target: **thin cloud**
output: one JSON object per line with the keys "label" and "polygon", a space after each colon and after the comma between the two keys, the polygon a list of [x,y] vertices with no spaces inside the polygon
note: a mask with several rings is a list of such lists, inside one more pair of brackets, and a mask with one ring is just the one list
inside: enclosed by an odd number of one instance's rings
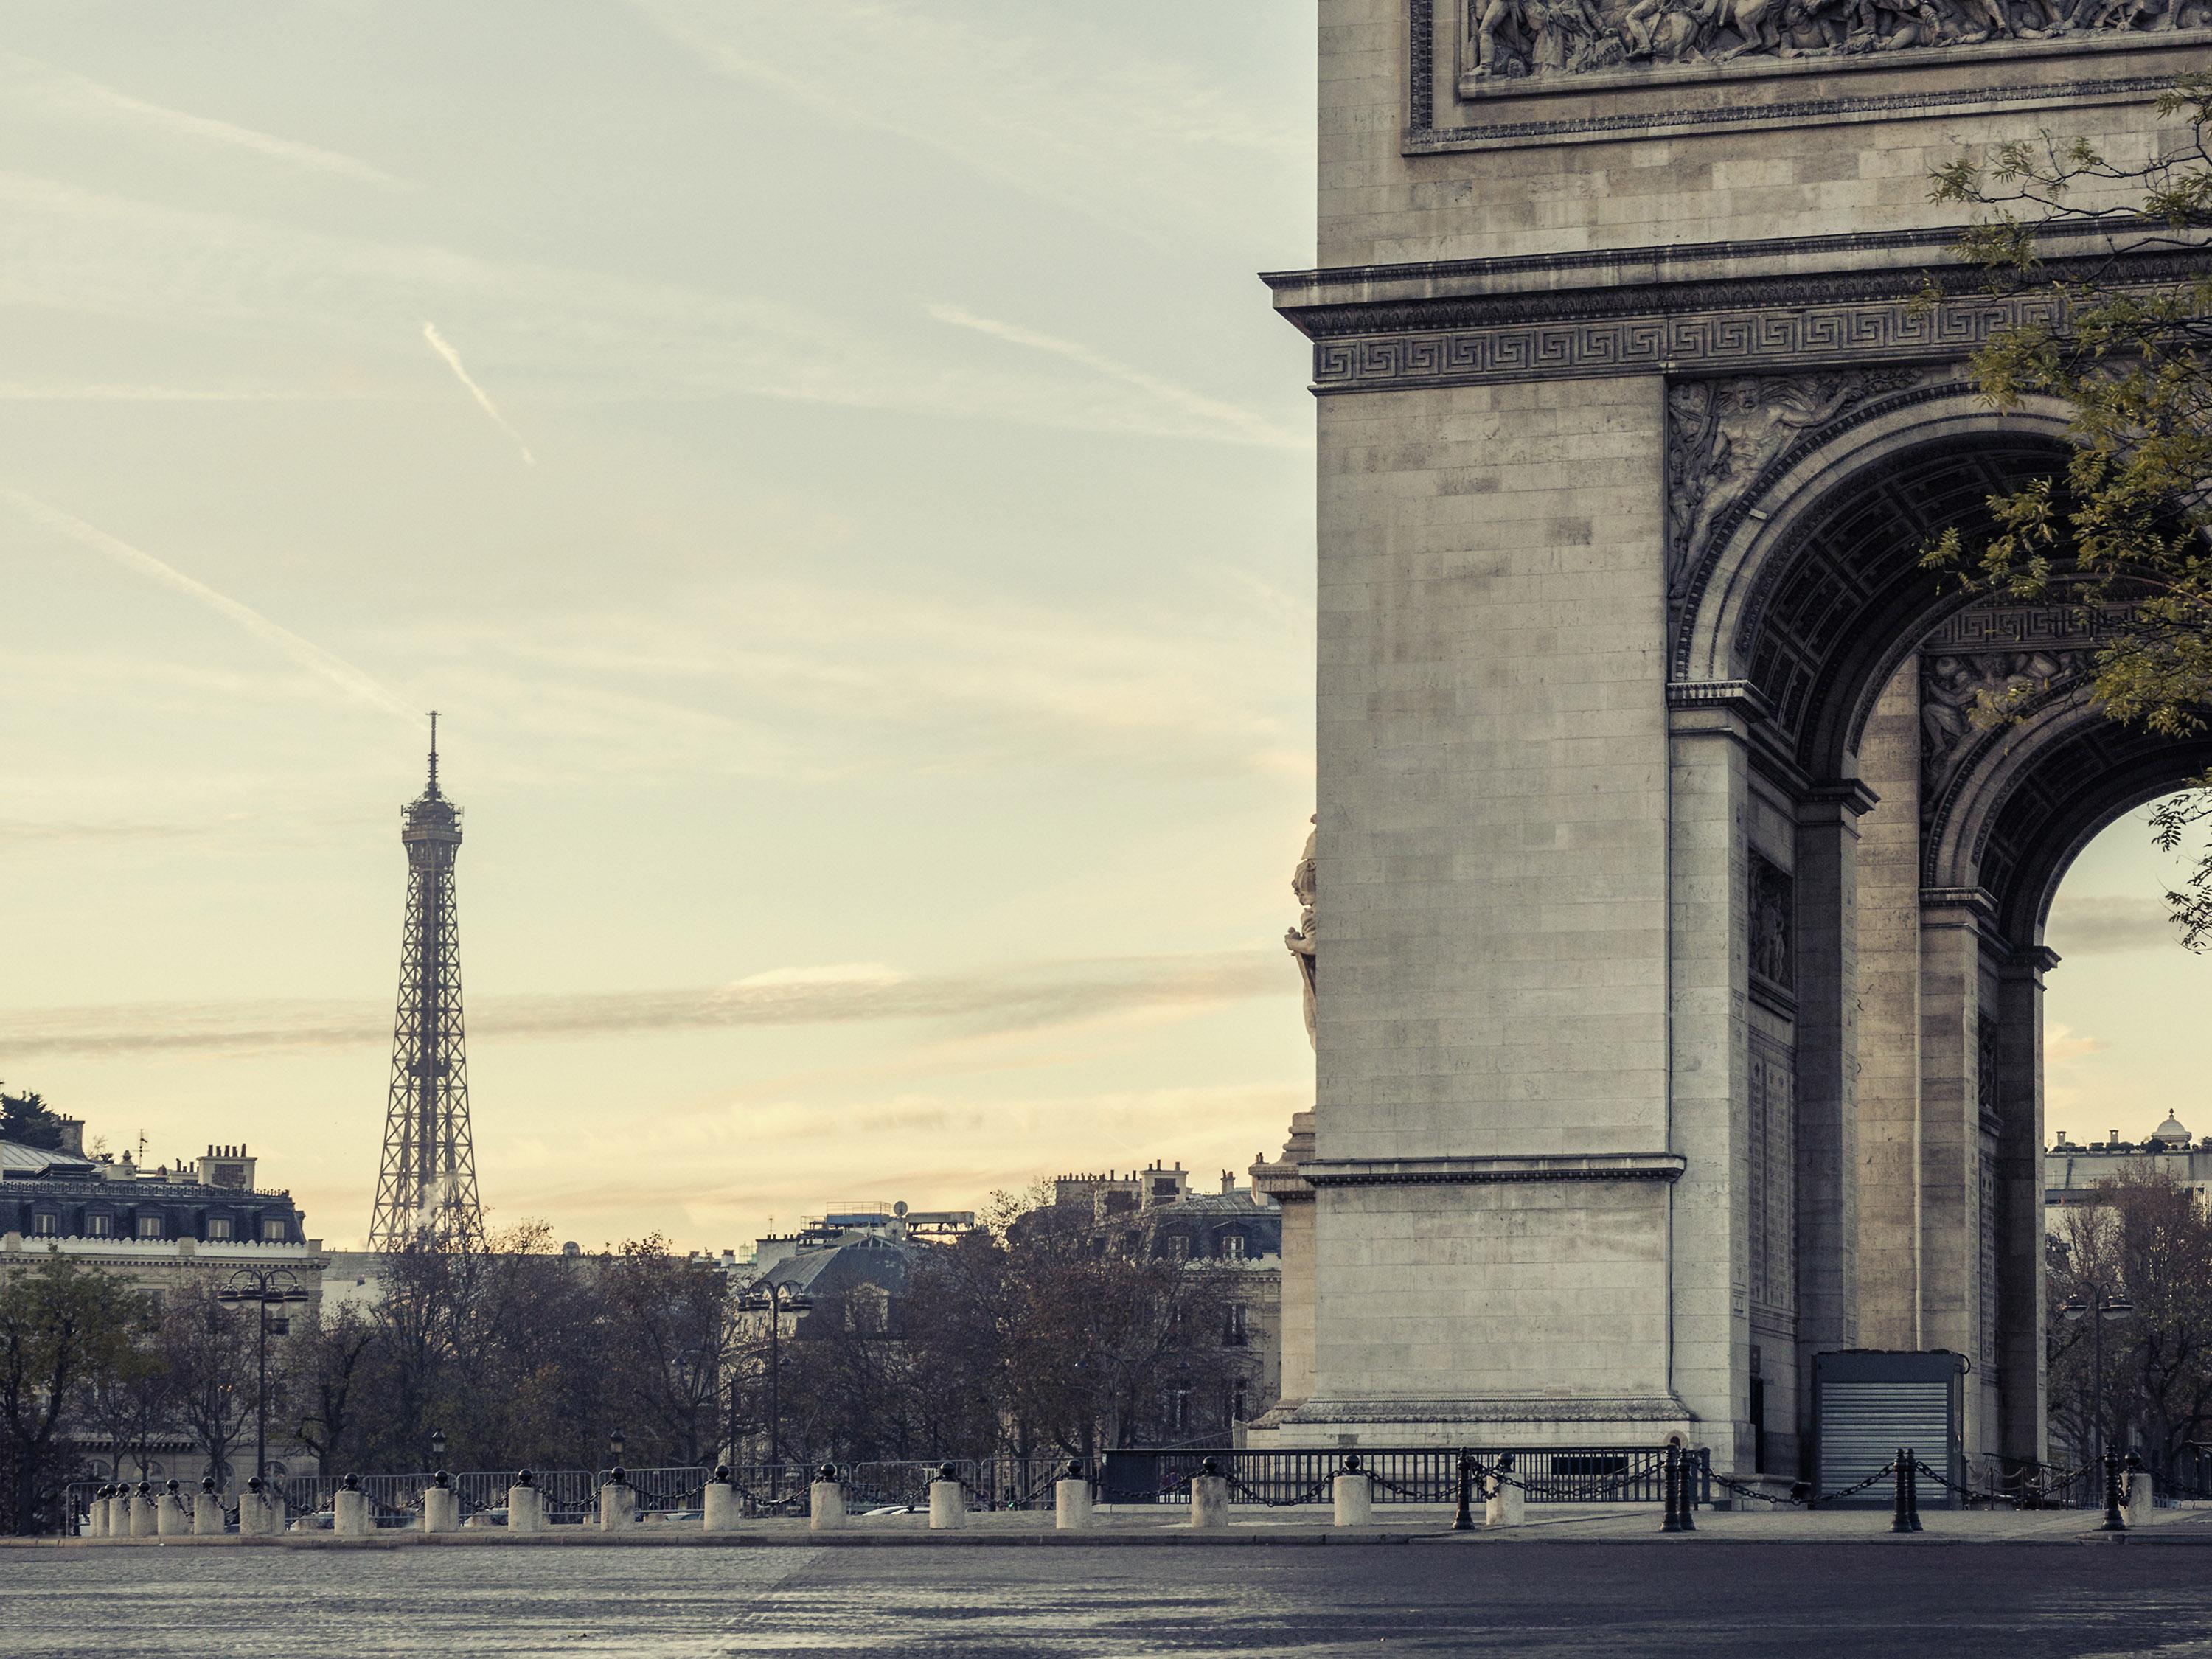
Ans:
{"label": "thin cloud", "polygon": [[100,318],[247,331],[262,343],[291,340],[325,353],[342,343],[371,361],[403,331],[417,334],[426,316],[469,317],[477,333],[496,336],[506,359],[526,365],[537,398],[572,403],[754,397],[943,417],[951,415],[1109,434],[1221,441],[1232,434],[1217,417],[1196,418],[1122,382],[989,369],[943,349],[941,337],[919,319],[911,333],[883,334],[864,323],[763,300],[571,268],[486,258],[450,247],[332,234],[235,215],[177,208],[0,171],[0,303]]}
{"label": "thin cloud", "polygon": [[102,553],[119,563],[211,609],[274,647],[300,666],[346,692],[352,698],[414,721],[416,717],[398,698],[360,669],[245,605],[222,593],[139,549],[84,521],[12,488],[0,486],[0,497],[26,516],[60,535]]}
{"label": "thin cloud", "polygon": [[[1280,960],[1274,951],[1251,951],[1033,964],[981,975],[937,976],[784,971],[716,988],[630,993],[494,997],[471,1004],[469,1028],[475,1037],[534,1039],[822,1024],[915,1022],[958,1034],[1032,1030],[1144,1010],[1194,1009],[1285,992]],[[389,1012],[383,1006],[276,1003],[160,1004],[33,1010],[0,1018],[0,1058],[61,1054],[107,1056],[215,1050],[257,1051],[318,1049],[389,1043]]]}
{"label": "thin cloud", "polygon": [[2046,934],[2062,956],[2114,954],[2178,946],[2179,938],[2166,907],[2161,901],[2134,896],[2083,895],[2077,897],[2063,895],[2053,908]]}
{"label": "thin cloud", "polygon": [[422,326],[423,337],[491,420],[516,444],[526,464],[535,466],[536,459],[526,441],[501,413],[484,389],[471,376],[457,350],[441,337],[434,324],[426,321]]}
{"label": "thin cloud", "polygon": [[181,139],[246,154],[294,167],[389,188],[404,188],[406,182],[374,166],[337,152],[137,98],[93,79],[26,56],[0,52],[0,85],[13,94],[17,107],[34,102],[59,115],[119,122],[169,140]]}
{"label": "thin cloud", "polygon": [[1304,453],[1313,447],[1309,435],[1284,427],[1259,412],[1220,401],[1124,363],[1086,346],[1016,325],[980,316],[951,304],[929,306],[927,313],[939,321],[1075,362],[1108,378],[1135,387],[1189,416],[1219,427],[1221,435],[1239,441]]}

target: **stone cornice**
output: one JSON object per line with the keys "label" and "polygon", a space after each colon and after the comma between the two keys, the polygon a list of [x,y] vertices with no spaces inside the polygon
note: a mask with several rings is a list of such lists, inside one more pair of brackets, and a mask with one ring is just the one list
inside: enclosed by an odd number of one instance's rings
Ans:
{"label": "stone cornice", "polygon": [[1785,370],[1803,366],[1959,360],[2003,328],[2053,314],[2055,283],[2094,279],[2104,285],[2154,286],[2202,274],[2212,258],[2212,241],[2192,235],[2190,246],[2109,246],[2114,234],[2138,234],[2134,226],[2096,225],[2057,235],[2033,283],[1996,289],[1989,273],[1956,260],[1958,229],[1621,250],[1617,252],[1268,274],[1278,310],[1316,342],[1313,390],[1325,393],[1565,377]]}
{"label": "stone cornice", "polygon": [[1694,1423],[1700,1420],[1681,1401],[1666,1396],[1602,1397],[1565,1397],[1534,1395],[1461,1399],[1310,1399],[1283,1414],[1284,1424],[1412,1424],[1486,1423],[1531,1424],[1580,1423]]}
{"label": "stone cornice", "polygon": [[1315,1188],[1539,1182],[1578,1182],[1638,1180],[1676,1181],[1684,1171],[1686,1159],[1676,1153],[1652,1152],[1382,1159],[1340,1159],[1310,1162],[1301,1166],[1301,1174]]}

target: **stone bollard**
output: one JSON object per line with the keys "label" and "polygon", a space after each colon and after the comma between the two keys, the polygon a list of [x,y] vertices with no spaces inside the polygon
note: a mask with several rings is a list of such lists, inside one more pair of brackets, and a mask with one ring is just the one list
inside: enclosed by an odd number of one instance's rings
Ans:
{"label": "stone bollard", "polygon": [[727,1466],[717,1466],[712,1480],[702,1489],[702,1528],[708,1533],[726,1533],[737,1531],[740,1516],[738,1496]]}
{"label": "stone bollard", "polygon": [[2152,1522],[2154,1506],[2153,1477],[2149,1471],[2130,1467],[2124,1475],[2124,1515],[2128,1527],[2134,1528],[2147,1526]]}
{"label": "stone bollard", "polygon": [[134,1537],[149,1537],[156,1535],[157,1527],[156,1510],[150,1485],[142,1480],[132,1492],[129,1504],[129,1535]]}
{"label": "stone bollard", "polygon": [[834,1465],[823,1465],[810,1489],[810,1530],[824,1530],[842,1528],[847,1524],[848,1517],[842,1486],[836,1479]]}
{"label": "stone bollard", "polygon": [[156,1532],[159,1536],[167,1537],[191,1535],[191,1518],[182,1502],[180,1482],[171,1479],[156,1499]]}
{"label": "stone bollard", "polygon": [[348,1474],[332,1499],[333,1520],[332,1530],[335,1536],[365,1537],[371,1534],[373,1528],[367,1493],[360,1490],[358,1476]]}
{"label": "stone bollard", "polygon": [[227,1533],[227,1522],[223,1505],[213,1477],[203,1478],[201,1492],[195,1496],[191,1518],[191,1533],[198,1536],[222,1536]]}
{"label": "stone bollard", "polygon": [[932,1529],[961,1529],[969,1524],[969,1511],[966,1489],[957,1476],[955,1465],[949,1462],[942,1465],[939,1475],[929,1483],[929,1525]]}
{"label": "stone bollard", "polygon": [[88,1503],[84,1536],[97,1539],[107,1536],[107,1488],[104,1486],[97,1489]]}
{"label": "stone bollard", "polygon": [[1502,1454],[1495,1471],[1486,1478],[1484,1528],[1520,1527],[1525,1521],[1526,1492],[1511,1480],[1515,1467],[1515,1454],[1509,1452]]}
{"label": "stone bollard", "polygon": [[245,1489],[240,1492],[238,1503],[238,1530],[240,1537],[268,1535],[277,1530],[270,1522],[270,1500],[264,1495],[264,1485],[258,1476],[249,1480]]}
{"label": "stone bollard", "polygon": [[1088,1528],[1093,1522],[1094,1496],[1092,1486],[1080,1461],[1070,1461],[1066,1475],[1055,1483],[1055,1528],[1064,1530]]}
{"label": "stone bollard", "polygon": [[603,1532],[622,1531],[635,1522],[636,1514],[636,1492],[628,1482],[625,1470],[618,1466],[611,1471],[608,1480],[599,1490],[599,1527]]}
{"label": "stone bollard", "polygon": [[1209,1457],[1203,1462],[1200,1473],[1191,1479],[1191,1527],[1201,1528],[1224,1528],[1230,1524],[1229,1510],[1230,1497],[1228,1480],[1219,1473],[1217,1461]]}
{"label": "stone bollard", "polygon": [[441,1534],[459,1530],[459,1495],[451,1486],[447,1478],[441,1470],[434,1476],[434,1484],[424,1491],[422,1497],[422,1530],[426,1534]]}
{"label": "stone bollard", "polygon": [[545,1525],[542,1492],[535,1486],[533,1472],[526,1469],[520,1472],[507,1492],[507,1528],[512,1533],[531,1534],[541,1534]]}
{"label": "stone bollard", "polygon": [[1373,1488],[1371,1476],[1363,1468],[1357,1455],[1346,1457],[1344,1469],[1334,1476],[1332,1483],[1333,1521],[1336,1527],[1365,1527],[1373,1525]]}

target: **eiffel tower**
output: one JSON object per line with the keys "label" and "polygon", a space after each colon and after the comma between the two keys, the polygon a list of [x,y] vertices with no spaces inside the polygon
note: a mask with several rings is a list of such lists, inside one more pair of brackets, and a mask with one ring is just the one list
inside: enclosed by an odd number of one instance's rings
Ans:
{"label": "eiffel tower", "polygon": [[428,784],[424,793],[403,808],[402,841],[409,862],[406,914],[381,1170],[368,1240],[371,1249],[397,1250],[419,1242],[467,1248],[482,1245],[483,1226],[475,1174],[467,1088],[454,872],[462,834],[460,809],[440,792],[435,710],[432,712]]}

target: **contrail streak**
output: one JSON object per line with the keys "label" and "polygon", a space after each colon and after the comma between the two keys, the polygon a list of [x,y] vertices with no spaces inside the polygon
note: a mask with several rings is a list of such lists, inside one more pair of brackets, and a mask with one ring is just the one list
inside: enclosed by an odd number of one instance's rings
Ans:
{"label": "contrail streak", "polygon": [[520,432],[505,418],[484,389],[470,375],[457,351],[439,332],[434,324],[426,321],[423,326],[423,337],[491,420],[516,443],[525,463],[535,466],[535,457]]}
{"label": "contrail streak", "polygon": [[1073,362],[1105,377],[1134,387],[1216,428],[1223,435],[1272,447],[1304,451],[1312,448],[1311,438],[1285,428],[1256,411],[1219,401],[1105,356],[1083,344],[976,314],[951,304],[933,304],[927,313],[937,320]]}
{"label": "contrail streak", "polygon": [[413,722],[418,718],[413,710],[364,672],[246,605],[213,589],[148,553],[86,522],[12,488],[0,487],[0,496],[27,516],[61,535],[105,554],[120,563],[212,609],[275,647],[296,664],[343,690],[350,696]]}

